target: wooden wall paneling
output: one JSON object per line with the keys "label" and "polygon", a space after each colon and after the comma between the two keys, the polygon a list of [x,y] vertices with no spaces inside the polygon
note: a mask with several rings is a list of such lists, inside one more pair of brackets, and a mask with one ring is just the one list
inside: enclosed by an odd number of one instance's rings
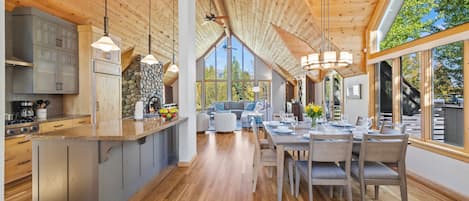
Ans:
{"label": "wooden wall paneling", "polygon": [[131,47],[126,50],[122,51],[121,56],[121,60],[122,72],[124,72],[131,63],[133,59],[134,54],[133,56],[134,48],[136,47]]}
{"label": "wooden wall paneling", "polygon": [[400,57],[393,59],[392,64],[392,94],[393,98],[392,101],[393,107],[392,111],[393,113],[392,115],[393,123],[400,123],[401,107],[401,86],[400,88],[401,82],[401,64]]}

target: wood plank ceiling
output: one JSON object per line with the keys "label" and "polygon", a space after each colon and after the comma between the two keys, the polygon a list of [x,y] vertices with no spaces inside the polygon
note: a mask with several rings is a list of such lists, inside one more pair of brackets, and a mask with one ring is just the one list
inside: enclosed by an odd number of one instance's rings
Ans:
{"label": "wood plank ceiling", "polygon": [[[108,3],[108,14],[110,19],[109,23],[110,33],[119,36],[122,40],[122,51],[134,47],[134,53],[145,55],[148,53],[148,12],[149,0],[110,0]],[[10,12],[17,6],[32,7],[36,7],[46,12],[57,16],[77,24],[91,24],[99,28],[103,28],[104,0],[5,0],[6,8]],[[152,0],[152,52],[156,58],[165,63],[171,60],[172,56],[172,4],[173,0]],[[196,17],[197,23],[196,49],[198,57],[202,55],[220,36],[223,32],[223,28],[215,24],[210,23],[202,27],[203,18],[205,14],[204,10],[209,10],[209,1],[198,1]],[[178,33],[177,20],[177,8],[175,13],[175,20],[176,26],[175,31],[176,41],[175,50],[177,56],[177,39]],[[175,0],[175,7],[177,7],[177,0]]]}
{"label": "wood plank ceiling", "polygon": [[[320,43],[320,0],[217,0],[217,6],[224,5],[223,12],[229,16],[229,25],[232,33],[236,35],[261,58],[273,66],[279,66],[286,70],[293,75],[302,73],[299,61],[291,52],[274,29],[273,24],[287,31],[310,45],[314,50],[318,50]],[[354,67],[338,72],[344,75],[348,76],[364,72],[365,66],[363,53],[366,27],[378,0],[331,0],[331,30],[332,42],[337,49],[352,51],[354,55]],[[110,32],[122,38],[123,50],[133,47],[136,54],[147,54],[148,14],[148,0],[113,0],[109,2]],[[92,24],[98,27],[103,27],[104,0],[5,0],[7,10],[12,10],[17,6],[29,6],[36,7],[47,12],[78,24]],[[152,49],[155,56],[164,63],[170,61],[172,53],[172,0],[153,0],[152,7]],[[205,13],[209,11],[209,0],[197,0],[197,10],[196,14],[197,28],[196,45],[197,57],[202,56],[224,32],[223,27],[213,23],[202,25]],[[215,10],[221,9],[217,8],[212,12],[219,14]],[[176,37],[176,51],[178,46]],[[176,11],[176,24],[177,22],[177,9]],[[178,31],[176,26],[176,36]]]}
{"label": "wood plank ceiling", "polygon": [[[301,40],[306,41],[313,49],[318,50],[320,45],[320,1],[318,0],[247,0],[225,0],[226,9],[230,18],[232,31],[256,53],[264,59],[276,63],[286,69],[294,75],[303,73],[298,59],[293,56],[271,24],[273,24],[283,29],[296,36]],[[345,76],[350,76],[364,72],[365,67],[363,50],[365,46],[365,31],[366,27],[378,0],[330,0],[331,9],[330,16],[331,35],[332,43],[337,49],[351,51],[354,56],[354,63],[352,68],[344,69],[338,72]]]}

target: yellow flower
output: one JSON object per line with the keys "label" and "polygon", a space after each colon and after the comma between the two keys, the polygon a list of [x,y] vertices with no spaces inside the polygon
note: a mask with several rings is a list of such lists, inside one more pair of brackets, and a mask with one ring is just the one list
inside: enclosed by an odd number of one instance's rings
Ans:
{"label": "yellow flower", "polygon": [[320,108],[318,106],[314,106],[316,107],[313,107],[313,112],[317,113],[318,111],[319,113]]}

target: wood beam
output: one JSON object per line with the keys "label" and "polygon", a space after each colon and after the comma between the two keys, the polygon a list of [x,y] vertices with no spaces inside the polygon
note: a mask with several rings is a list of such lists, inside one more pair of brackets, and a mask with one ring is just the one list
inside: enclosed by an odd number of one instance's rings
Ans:
{"label": "wood beam", "polygon": [[[215,7],[216,10],[219,16],[229,16],[227,12],[226,13],[226,9],[225,5],[224,0],[213,0]],[[230,19],[221,19],[224,25],[224,30],[227,36],[231,36],[231,26],[229,20]]]}
{"label": "wood beam", "polygon": [[132,47],[127,49],[123,51],[122,50],[121,57],[121,67],[123,73],[130,65],[134,57],[133,52],[134,54],[134,47]]}

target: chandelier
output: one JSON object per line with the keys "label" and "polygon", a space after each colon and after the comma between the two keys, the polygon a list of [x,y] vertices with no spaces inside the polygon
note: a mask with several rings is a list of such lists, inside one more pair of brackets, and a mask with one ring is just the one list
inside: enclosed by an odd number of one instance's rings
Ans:
{"label": "chandelier", "polygon": [[[307,55],[301,57],[301,65],[304,70],[311,71],[309,70],[332,69],[341,68],[350,66],[353,62],[353,56],[350,52],[344,51],[338,52],[332,49],[331,45],[330,28],[330,0],[327,0],[327,5],[325,0],[321,0],[321,46],[318,53],[314,53]],[[327,23],[326,20],[326,11],[327,13]]]}

